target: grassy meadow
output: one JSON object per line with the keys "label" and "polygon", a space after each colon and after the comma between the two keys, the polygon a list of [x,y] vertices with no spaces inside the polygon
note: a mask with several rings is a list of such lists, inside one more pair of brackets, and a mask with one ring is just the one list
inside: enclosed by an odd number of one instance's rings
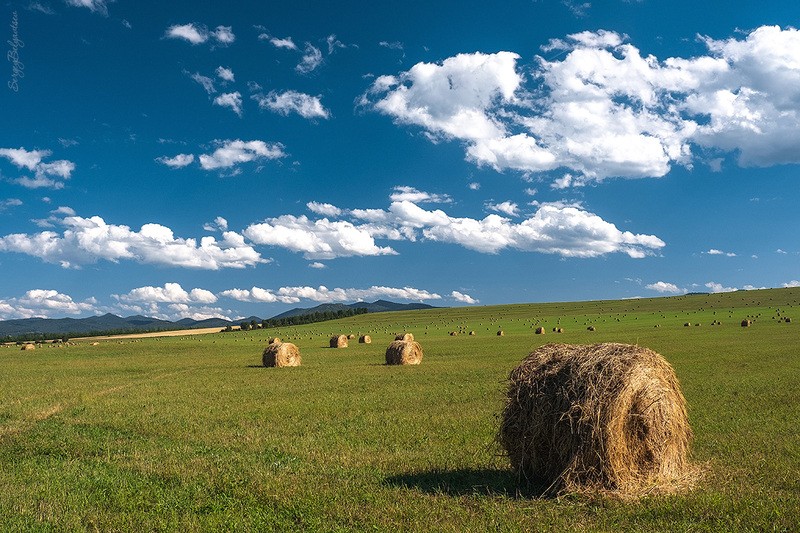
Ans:
{"label": "grassy meadow", "polygon": [[[299,327],[183,337],[112,340],[20,352],[19,347],[0,347],[0,531],[300,531],[800,531],[800,288],[634,300],[460,308],[365,315]],[[692,456],[706,471],[693,492],[628,501],[572,495],[546,500],[518,486],[494,440],[507,373],[530,351],[547,342],[588,343],[611,341],[638,344],[659,352],[673,365],[683,388],[695,437]],[[425,350],[419,367],[389,367],[383,364],[385,348],[400,331],[411,331]],[[277,335],[301,348],[303,366],[271,370],[260,365],[267,338]],[[330,334],[371,334],[370,346],[352,340],[346,349],[327,348]],[[461,327],[477,335],[448,335]],[[739,326],[747,315],[755,320],[750,328]],[[538,325],[546,327],[546,335],[533,335]]]}

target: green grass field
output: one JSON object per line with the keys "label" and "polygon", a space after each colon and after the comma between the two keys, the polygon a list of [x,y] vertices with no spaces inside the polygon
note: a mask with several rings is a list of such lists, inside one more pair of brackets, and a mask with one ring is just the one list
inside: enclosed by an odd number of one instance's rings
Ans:
{"label": "green grass field", "polygon": [[[23,352],[18,347],[0,348],[0,531],[290,531],[546,531],[800,531],[800,288],[640,300],[441,309],[403,313],[372,314],[293,328],[171,338],[113,341]],[[545,342],[590,343],[610,341],[639,344],[661,353],[675,368],[688,403],[694,435],[693,456],[707,470],[697,489],[684,495],[649,497],[633,502],[568,495],[555,499],[541,499],[519,487],[494,442],[506,375],[526,354]],[[419,367],[385,367],[383,351],[399,331],[412,331],[426,352]],[[304,365],[297,368],[270,369],[259,366],[266,338],[277,335],[300,346]],[[347,349],[327,349],[330,333],[370,333],[371,346],[352,341]],[[462,326],[478,335],[448,336]],[[739,322],[749,314],[756,321],[744,329]],[[547,328],[544,336],[532,333],[538,324]],[[565,333],[551,333],[558,324]]]}

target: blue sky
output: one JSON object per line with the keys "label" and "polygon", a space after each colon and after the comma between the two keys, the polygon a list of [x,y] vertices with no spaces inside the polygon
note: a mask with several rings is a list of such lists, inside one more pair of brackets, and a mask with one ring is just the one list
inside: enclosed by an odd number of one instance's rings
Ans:
{"label": "blue sky", "polygon": [[127,0],[5,1],[1,22],[6,56],[0,100],[0,318],[85,316],[107,312],[175,318],[270,316],[292,307],[383,298],[443,306],[642,297],[799,285],[798,224],[800,141],[800,8],[796,2],[694,2],[537,0],[501,2],[407,2],[402,4],[327,2],[134,2]]}

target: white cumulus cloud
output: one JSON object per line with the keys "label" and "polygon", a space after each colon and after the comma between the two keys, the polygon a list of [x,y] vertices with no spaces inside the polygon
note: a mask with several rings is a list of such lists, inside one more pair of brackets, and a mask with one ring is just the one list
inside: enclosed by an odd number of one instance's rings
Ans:
{"label": "white cumulus cloud", "polygon": [[646,285],[645,288],[658,292],[663,293],[670,293],[675,294],[687,292],[685,290],[680,288],[675,284],[662,281],[658,281],[651,284]]}
{"label": "white cumulus cloud", "polygon": [[312,201],[306,204],[307,208],[311,211],[317,214],[329,217],[337,217],[343,214],[343,210],[331,204],[327,203],[323,203]]}
{"label": "white cumulus cloud", "polygon": [[164,156],[156,158],[156,161],[165,165],[172,168],[181,168],[187,166],[193,162],[195,158],[193,154],[177,154],[176,156],[170,157]]}
{"label": "white cumulus cloud", "polygon": [[0,319],[5,320],[37,317],[48,318],[66,315],[94,314],[98,313],[97,302],[93,297],[81,302],[76,301],[70,296],[51,289],[34,289],[25,292],[22,296],[14,298],[0,299]]}
{"label": "white cumulus cloud", "polygon": [[133,289],[127,293],[122,295],[112,295],[119,300],[126,302],[159,303],[195,303],[208,304],[217,302],[217,297],[211,292],[205,289],[197,288],[187,291],[178,283],[167,283],[162,287],[146,286]]}
{"label": "white cumulus cloud", "polygon": [[228,107],[240,117],[242,116],[242,99],[241,94],[237,91],[230,93],[222,93],[213,100],[213,104],[224,107]]}
{"label": "white cumulus cloud", "polygon": [[499,171],[558,172],[555,188],[573,187],[614,177],[640,178],[665,176],[675,164],[692,168],[695,147],[715,153],[733,153],[741,166],[766,166],[800,162],[800,30],[764,25],[736,38],[720,39],[700,37],[708,53],[690,58],[673,57],[662,59],[642,52],[622,35],[604,30],[577,33],[552,41],[542,49],[561,51],[553,61],[537,56],[532,64],[517,65],[521,55],[511,52],[459,54],[437,63],[419,63],[404,72],[376,77],[361,103],[390,117],[398,124],[421,127],[432,140],[456,140],[464,143],[466,159]]}
{"label": "white cumulus cloud", "polygon": [[215,141],[218,146],[212,154],[203,154],[199,156],[201,167],[206,170],[212,170],[229,168],[239,164],[263,159],[272,160],[286,157],[283,147],[280,143],[267,143],[260,140],[246,141],[238,140]]}
{"label": "white cumulus cloud", "polygon": [[236,232],[224,232],[221,241],[207,235],[200,239],[176,237],[171,229],[159,224],[146,224],[136,231],[125,225],[108,224],[99,215],[88,218],[68,216],[57,222],[65,228],[62,233],[48,231],[32,234],[11,234],[0,237],[0,251],[20,253],[36,257],[50,263],[57,263],[67,268],[95,263],[100,260],[113,261],[128,260],[146,264],[156,264],[188,268],[214,270],[225,268],[243,268],[267,262]]}
{"label": "white cumulus cloud", "polygon": [[235,82],[235,77],[234,72],[229,68],[218,66],[215,72],[219,78],[225,81],[230,82]]}
{"label": "white cumulus cloud", "polygon": [[733,292],[739,289],[733,287],[726,287],[719,283],[715,282],[709,282],[704,285],[713,293]]}
{"label": "white cumulus cloud", "polygon": [[75,163],[67,160],[43,161],[53,153],[49,150],[27,150],[23,147],[18,148],[0,148],[0,156],[7,159],[18,168],[34,172],[33,177],[27,176],[22,176],[12,181],[18,184],[30,189],[41,188],[64,189],[64,181],[70,179],[72,173],[76,168]]}
{"label": "white cumulus cloud", "polygon": [[320,96],[313,96],[295,91],[290,90],[280,93],[273,91],[266,95],[253,95],[252,97],[258,104],[261,109],[267,109],[285,116],[295,113],[306,119],[322,118],[326,119],[330,117],[330,112],[322,105]]}
{"label": "white cumulus cloud", "polygon": [[283,247],[294,252],[302,252],[307,259],[332,259],[338,257],[386,255],[397,253],[389,247],[378,247],[369,232],[347,221],[331,221],[326,218],[314,221],[304,216],[284,215],[248,226],[243,232],[246,237],[257,244]]}
{"label": "white cumulus cloud", "polygon": [[420,191],[413,187],[407,186],[396,186],[392,189],[394,190],[389,199],[394,202],[408,201],[418,203],[451,203],[452,199],[449,195],[445,194],[427,193],[429,192]]}
{"label": "white cumulus cloud", "polygon": [[476,304],[480,301],[474,298],[473,298],[467,294],[456,291],[451,291],[451,297],[456,300],[463,303],[472,304]]}

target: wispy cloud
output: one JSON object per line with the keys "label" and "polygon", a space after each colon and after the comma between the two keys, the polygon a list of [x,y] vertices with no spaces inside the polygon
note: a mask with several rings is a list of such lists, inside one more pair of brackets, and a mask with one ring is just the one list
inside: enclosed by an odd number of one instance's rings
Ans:
{"label": "wispy cloud", "polygon": [[295,68],[296,71],[301,74],[308,74],[315,70],[322,64],[323,60],[321,51],[310,43],[305,43],[303,55],[299,64]]}
{"label": "wispy cloud", "polygon": [[295,91],[290,90],[282,93],[273,91],[266,95],[256,94],[251,97],[256,101],[261,109],[266,109],[287,116],[292,113],[295,113],[306,119],[313,119],[317,118],[328,119],[331,113],[322,105],[320,96],[313,96]]}
{"label": "wispy cloud", "polygon": [[107,3],[113,3],[114,0],[64,0],[66,4],[75,7],[83,7],[89,9],[90,11],[98,13],[104,16],[108,16],[108,10]]}
{"label": "wispy cloud", "polygon": [[210,30],[205,26],[191,23],[169,26],[165,32],[165,38],[184,40],[194,45],[206,43],[210,40],[219,45],[227,45],[232,44],[235,40],[235,36],[230,26],[217,26],[215,30]]}

